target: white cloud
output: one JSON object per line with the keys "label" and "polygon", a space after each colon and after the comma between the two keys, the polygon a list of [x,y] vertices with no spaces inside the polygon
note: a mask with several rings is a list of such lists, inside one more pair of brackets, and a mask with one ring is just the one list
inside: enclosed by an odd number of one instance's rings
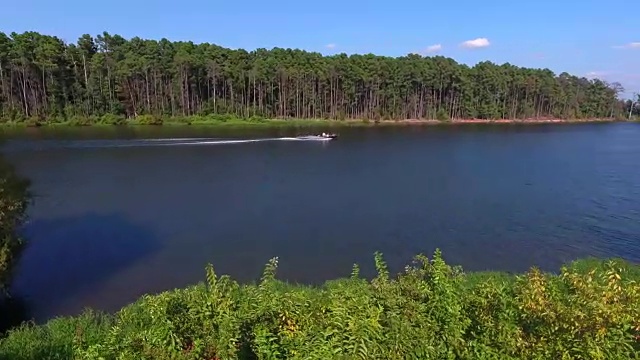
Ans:
{"label": "white cloud", "polygon": [[597,78],[601,78],[612,74],[611,72],[607,71],[590,71],[585,74],[585,77],[591,79]]}
{"label": "white cloud", "polygon": [[460,44],[462,47],[467,48],[480,48],[487,47],[491,44],[487,38],[477,38],[472,40],[468,40]]}
{"label": "white cloud", "polygon": [[336,44],[332,43],[328,44],[325,47],[329,49],[334,49],[336,46]]}
{"label": "white cloud", "polygon": [[437,52],[443,49],[441,44],[435,44],[427,47],[423,52],[424,53],[432,53]]}
{"label": "white cloud", "polygon": [[619,45],[613,46],[613,48],[620,49],[640,49],[640,42],[633,42],[623,45]]}

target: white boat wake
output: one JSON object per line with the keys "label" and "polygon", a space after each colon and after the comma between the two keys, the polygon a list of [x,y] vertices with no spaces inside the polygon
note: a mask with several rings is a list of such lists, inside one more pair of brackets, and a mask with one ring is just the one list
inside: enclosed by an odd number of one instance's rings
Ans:
{"label": "white boat wake", "polygon": [[309,136],[288,137],[266,138],[244,139],[197,138],[170,138],[148,139],[114,140],[73,140],[69,141],[49,140],[44,140],[33,142],[9,141],[7,145],[3,146],[4,150],[11,152],[16,151],[40,151],[48,149],[65,148],[113,148],[136,147],[180,146],[201,146],[214,145],[237,144],[276,141],[314,141],[325,142],[333,139],[320,136]]}
{"label": "white boat wake", "polygon": [[333,139],[320,136],[300,136],[298,137],[288,137],[268,138],[246,139],[230,139],[226,140],[222,139],[199,139],[195,138],[173,139],[155,139],[141,140],[144,142],[148,142],[148,144],[120,144],[123,146],[176,146],[199,145],[212,145],[235,144],[249,143],[258,142],[279,141],[328,141]]}

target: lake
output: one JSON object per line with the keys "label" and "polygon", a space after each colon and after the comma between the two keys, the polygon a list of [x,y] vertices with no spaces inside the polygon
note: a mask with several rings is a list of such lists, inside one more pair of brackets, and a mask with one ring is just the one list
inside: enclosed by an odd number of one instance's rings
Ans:
{"label": "lake", "polygon": [[[430,255],[439,247],[448,263],[464,266],[465,270],[525,271],[533,265],[556,272],[563,262],[586,256],[619,257],[640,263],[640,124],[618,123],[608,124],[542,125],[474,125],[390,128],[342,129],[336,141],[307,141],[278,138],[300,135],[305,131],[291,129],[243,131],[182,127],[135,129],[28,129],[5,131],[2,152],[21,174],[32,180],[35,197],[25,233],[30,242],[18,270],[14,291],[27,299],[36,320],[79,313],[85,306],[111,312],[143,295],[204,281],[204,266],[211,262],[218,273],[229,274],[241,282],[258,281],[265,263],[273,256],[279,256],[278,278],[310,284],[349,275],[354,262],[360,264],[364,276],[373,274],[373,252],[382,251],[392,271],[401,271],[416,253]],[[262,139],[250,142],[228,140]]]}

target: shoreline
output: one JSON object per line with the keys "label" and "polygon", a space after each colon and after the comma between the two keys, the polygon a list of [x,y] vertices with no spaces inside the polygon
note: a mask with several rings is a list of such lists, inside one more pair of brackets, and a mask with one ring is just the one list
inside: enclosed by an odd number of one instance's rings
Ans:
{"label": "shoreline", "polygon": [[479,119],[458,119],[446,121],[419,119],[406,119],[404,120],[386,120],[380,122],[388,122],[400,125],[446,125],[469,124],[539,124],[580,123],[599,123],[622,122],[626,120],[606,119],[499,119],[495,120]]}
{"label": "shoreline", "polygon": [[495,120],[479,119],[459,119],[444,121],[429,119],[376,120],[356,119],[341,120],[319,119],[235,119],[228,121],[213,119],[186,121],[180,121],[171,118],[155,123],[145,123],[134,119],[117,123],[88,123],[56,122],[35,124],[22,122],[16,123],[0,123],[0,129],[23,128],[43,128],[66,127],[79,128],[86,127],[90,128],[101,127],[153,127],[194,126],[227,128],[238,127],[253,127],[257,128],[268,127],[366,127],[389,126],[424,126],[478,124],[488,125],[493,124],[511,124],[515,125],[554,124],[601,123],[630,122],[625,119],[499,119]]}

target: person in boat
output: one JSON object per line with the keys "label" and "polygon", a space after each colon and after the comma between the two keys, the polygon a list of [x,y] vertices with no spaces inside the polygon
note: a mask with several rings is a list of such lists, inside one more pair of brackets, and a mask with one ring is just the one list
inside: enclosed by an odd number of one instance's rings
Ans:
{"label": "person in boat", "polygon": [[323,132],[320,136],[326,138],[334,138],[335,136],[335,135],[328,133]]}

